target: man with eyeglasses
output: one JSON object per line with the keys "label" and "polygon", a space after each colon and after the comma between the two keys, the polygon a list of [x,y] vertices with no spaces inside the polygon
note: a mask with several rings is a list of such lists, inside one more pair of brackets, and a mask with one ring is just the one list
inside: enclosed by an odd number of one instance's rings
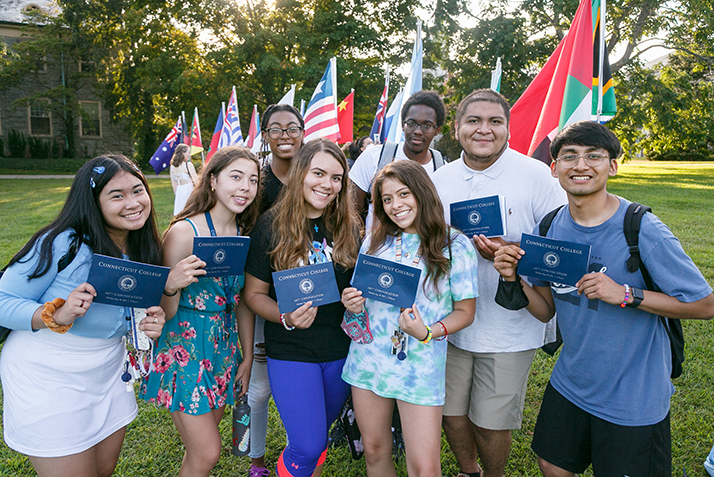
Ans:
{"label": "man with eyeglasses", "polygon": [[[676,318],[709,319],[714,315],[714,299],[712,289],[667,226],[649,212],[641,217],[638,242],[640,260],[660,292],[647,290],[641,266],[634,272],[628,271],[627,263],[631,253],[623,230],[629,201],[609,193],[606,188],[608,179],[616,175],[621,148],[619,140],[608,128],[595,122],[582,121],[566,127],[556,136],[550,146],[552,174],[567,192],[568,204],[557,212],[548,230],[547,237],[591,245],[590,269],[574,287],[536,280],[522,281],[517,274],[516,266],[524,251],[514,245],[502,246],[496,253],[494,265],[504,281],[502,285],[522,288],[521,294],[527,298],[526,310],[539,320],[546,321],[556,312],[563,339],[563,346],[544,394],[532,442],[542,473],[548,477],[564,477],[582,473],[592,464],[594,476],[671,476],[670,398],[674,390],[671,380],[672,356],[668,334],[658,315]],[[532,233],[539,234],[538,225]]]}
{"label": "man with eyeglasses", "polygon": [[496,304],[495,299],[499,276],[492,263],[495,250],[507,243],[519,242],[522,233],[531,233],[535,225],[549,212],[566,201],[564,191],[550,175],[548,167],[541,162],[508,148],[510,107],[502,95],[488,88],[472,92],[462,100],[456,112],[455,135],[463,150],[461,158],[446,165],[437,171],[433,178],[442,202],[446,220],[450,224],[450,204],[470,199],[499,195],[504,197],[507,210],[507,236],[491,238],[480,235],[472,236],[474,243],[480,254],[478,264],[478,296],[474,324],[449,336],[446,370],[446,398],[443,410],[443,426],[448,441],[460,467],[459,477],[481,476],[477,456],[481,458],[483,477],[502,477],[510,451],[512,430],[521,428],[528,374],[536,350],[547,342],[546,325],[536,320],[525,310],[509,311]]}
{"label": "man with eyeglasses", "polygon": [[[401,112],[404,141],[397,144],[388,142],[380,146],[368,147],[359,157],[350,171],[349,175],[351,183],[353,203],[358,214],[363,215],[365,201],[368,197],[374,177],[387,164],[395,160],[413,160],[422,165],[427,173],[432,176],[436,170],[444,164],[443,158],[439,151],[430,148],[431,143],[445,121],[446,110],[443,101],[436,92],[423,90],[412,95],[404,104]],[[365,222],[367,230],[371,225],[372,207],[370,203],[369,210]]]}

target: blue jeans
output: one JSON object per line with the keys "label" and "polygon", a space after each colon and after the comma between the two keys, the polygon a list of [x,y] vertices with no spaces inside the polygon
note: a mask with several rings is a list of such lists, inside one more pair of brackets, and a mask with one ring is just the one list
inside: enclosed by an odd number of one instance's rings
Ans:
{"label": "blue jeans", "polygon": [[704,463],[704,466],[710,476],[714,477],[714,445],[708,457]]}

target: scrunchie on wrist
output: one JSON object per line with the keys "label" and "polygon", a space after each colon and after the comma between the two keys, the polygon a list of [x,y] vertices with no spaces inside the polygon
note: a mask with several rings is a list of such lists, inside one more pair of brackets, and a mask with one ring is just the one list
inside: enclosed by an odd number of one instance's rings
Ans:
{"label": "scrunchie on wrist", "polygon": [[50,302],[46,302],[41,313],[41,318],[47,327],[47,328],[56,333],[63,334],[67,332],[74,324],[60,325],[55,322],[53,318],[55,312],[65,304],[65,300],[61,298],[56,298]]}

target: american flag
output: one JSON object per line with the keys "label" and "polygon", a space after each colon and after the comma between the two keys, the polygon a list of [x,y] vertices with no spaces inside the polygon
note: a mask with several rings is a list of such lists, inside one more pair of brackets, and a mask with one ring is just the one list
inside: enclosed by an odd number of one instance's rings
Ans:
{"label": "american flag", "polygon": [[338,140],[339,128],[337,118],[336,85],[336,59],[332,58],[329,63],[322,78],[316,88],[313,94],[304,116],[305,124],[305,136],[304,141],[307,142],[313,139],[326,138],[334,141]]}
{"label": "american flag", "polygon": [[150,160],[151,165],[157,174],[164,170],[169,165],[175,149],[178,144],[182,130],[181,125],[181,117],[179,117],[176,123],[154,154]]}

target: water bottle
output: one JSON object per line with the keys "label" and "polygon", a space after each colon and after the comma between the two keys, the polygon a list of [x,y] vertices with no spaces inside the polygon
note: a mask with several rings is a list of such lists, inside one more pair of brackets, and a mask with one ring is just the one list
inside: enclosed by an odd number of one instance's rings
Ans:
{"label": "water bottle", "polygon": [[[237,403],[233,408],[232,419],[233,417],[232,440],[232,455],[240,457],[247,456],[250,450],[250,429],[251,409],[247,402],[247,394],[239,398]],[[240,389],[240,384],[237,388]]]}

